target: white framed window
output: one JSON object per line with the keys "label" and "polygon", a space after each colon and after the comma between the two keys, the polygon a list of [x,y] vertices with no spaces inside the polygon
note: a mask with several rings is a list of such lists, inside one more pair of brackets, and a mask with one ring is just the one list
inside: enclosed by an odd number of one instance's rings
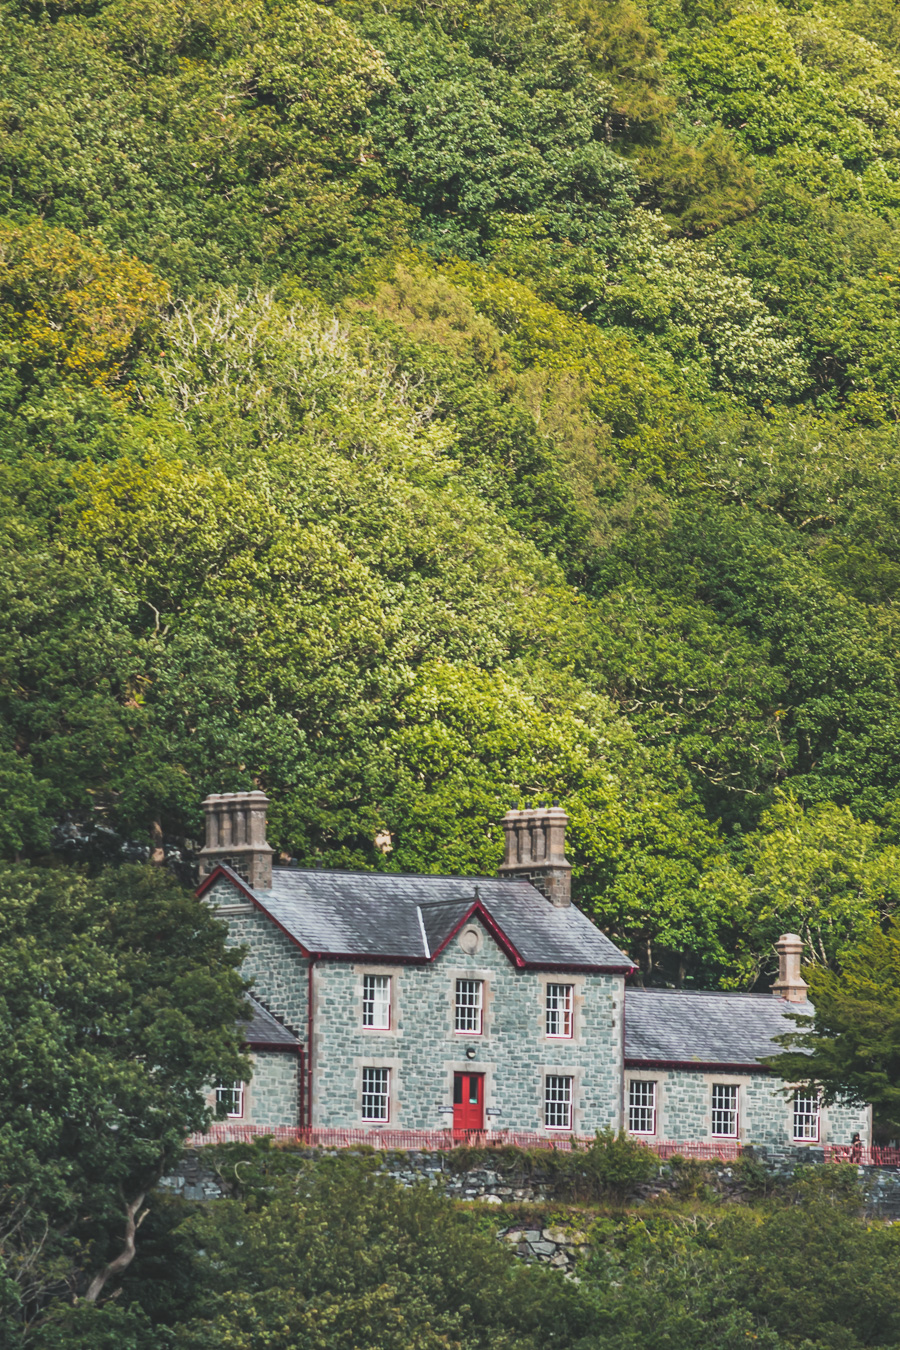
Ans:
{"label": "white framed window", "polygon": [[793,1140],[799,1142],[818,1142],[820,1130],[819,1123],[819,1103],[818,1098],[799,1093],[793,1098]]}
{"label": "white framed window", "polygon": [[389,1118],[389,1094],[390,1072],[389,1068],[371,1067],[364,1067],[362,1071],[362,1119],[366,1121],[386,1122]]}
{"label": "white framed window", "polygon": [[545,1078],[545,1126],[550,1129],[572,1130],[572,1076],[548,1075]]}
{"label": "white framed window", "polygon": [[365,1028],[379,1029],[390,1029],[391,977],[387,975],[373,974],[365,974],[363,980],[362,1024]]}
{"label": "white framed window", "polygon": [[629,1132],[635,1134],[645,1134],[652,1135],[656,1133],[656,1115],[657,1085],[655,1081],[631,1080],[629,1088]]}
{"label": "white framed window", "polygon": [[573,1038],[573,986],[569,984],[548,983],[546,987],[546,1036],[554,1038]]}
{"label": "white framed window", "polygon": [[711,1091],[711,1132],[713,1136],[735,1138],[738,1134],[738,1119],[739,1089],[737,1085],[713,1084]]}
{"label": "white framed window", "polygon": [[238,1080],[230,1084],[221,1083],[216,1086],[216,1101],[217,1107],[224,1106],[226,1115],[230,1118],[242,1118],[244,1113],[244,1084]]}
{"label": "white framed window", "polygon": [[466,979],[457,979],[455,999],[455,1029],[458,1033],[481,1034],[482,1030],[483,998],[483,984],[482,980]]}

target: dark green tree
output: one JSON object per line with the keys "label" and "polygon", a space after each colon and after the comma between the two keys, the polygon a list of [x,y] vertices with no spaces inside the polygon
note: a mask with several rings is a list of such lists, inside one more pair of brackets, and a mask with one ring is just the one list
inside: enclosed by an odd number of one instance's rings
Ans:
{"label": "dark green tree", "polygon": [[884,931],[879,929],[845,956],[841,972],[814,966],[803,969],[815,1011],[812,1017],[795,1016],[798,1030],[781,1039],[787,1049],[772,1061],[780,1075],[789,1081],[808,1084],[826,1103],[843,1099],[861,1105],[872,1103],[882,1121],[894,1128],[900,1127],[900,929],[893,923]]}
{"label": "dark green tree", "polygon": [[94,878],[72,870],[6,867],[0,874],[0,1091],[4,1113],[0,1128],[0,1323],[11,1340],[46,1317],[54,1299],[80,1297],[95,1303],[131,1262],[148,1192],[178,1155],[188,1132],[206,1127],[211,1115],[206,1096],[212,1083],[248,1077],[249,1066],[241,1050],[237,1022],[244,1014],[243,983],[236,969],[242,953],[225,947],[223,926],[160,869],[128,867],[108,870]]}

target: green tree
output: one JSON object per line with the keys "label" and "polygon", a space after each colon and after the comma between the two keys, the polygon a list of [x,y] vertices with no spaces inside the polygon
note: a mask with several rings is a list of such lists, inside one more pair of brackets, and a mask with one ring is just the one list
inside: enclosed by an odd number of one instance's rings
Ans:
{"label": "green tree", "polygon": [[900,930],[895,923],[883,929],[877,928],[845,955],[840,972],[818,965],[803,968],[815,1014],[810,1017],[794,1017],[799,1029],[780,1039],[786,1050],[771,1061],[787,1081],[807,1084],[827,1102],[845,1100],[862,1105],[872,1102],[880,1118],[894,1129],[900,1127]]}
{"label": "green tree", "polygon": [[705,880],[709,888],[731,895],[735,916],[744,930],[748,974],[774,974],[773,945],[783,932],[796,932],[803,938],[810,962],[837,969],[844,956],[894,915],[900,900],[900,850],[872,823],[858,821],[848,809],[826,802],[804,809],[794,798],[783,796],[762,816],[758,829],[749,834],[738,854],[739,868],[714,869]]}
{"label": "green tree", "polygon": [[313,1338],[330,1350],[434,1350],[451,1345],[467,1350],[530,1350],[539,1345],[570,1347],[591,1332],[590,1303],[552,1271],[521,1266],[490,1237],[474,1232],[446,1200],[422,1186],[402,1190],[391,1177],[376,1176],[371,1162],[343,1159],[332,1169],[315,1164],[253,1186],[253,1162],[245,1168],[254,1194],[246,1200],[219,1201],[188,1222],[179,1235],[179,1246],[193,1266],[193,1297],[177,1327],[177,1345],[193,1350],[219,1345],[225,1335],[235,1350],[286,1350]]}
{"label": "green tree", "polygon": [[238,966],[242,952],[225,947],[223,926],[160,869],[117,868],[93,878],[67,869],[5,868],[0,875],[0,1044],[0,1091],[4,1104],[0,1135],[0,1259],[2,1263],[2,1324],[11,1340],[42,1321],[53,1298],[80,1296],[93,1303],[131,1262],[148,1192],[180,1153],[186,1133],[207,1126],[211,1112],[206,1099],[210,1084],[249,1076],[236,1024],[245,1014]]}

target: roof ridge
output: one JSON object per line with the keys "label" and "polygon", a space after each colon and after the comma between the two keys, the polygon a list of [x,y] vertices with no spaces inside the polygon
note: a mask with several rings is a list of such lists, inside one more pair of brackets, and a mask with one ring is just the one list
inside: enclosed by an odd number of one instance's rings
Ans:
{"label": "roof ridge", "polygon": [[358,869],[274,866],[272,875],[294,875],[299,874],[320,876],[346,876],[370,878],[381,878],[394,881],[406,879],[472,882],[489,882],[500,885],[526,886],[532,889],[536,889],[531,882],[520,878],[506,878],[491,874],[448,874],[420,873],[368,871]]}
{"label": "roof ridge", "polygon": [[454,904],[464,904],[473,903],[477,898],[473,895],[468,896],[461,896],[458,898],[448,898],[440,900],[424,901],[417,902],[417,908],[426,908]]}
{"label": "roof ridge", "polygon": [[778,1002],[770,992],[762,991],[679,989],[671,988],[638,986],[626,986],[626,993],[669,995],[693,997],[703,996],[721,998],[751,998],[769,1002],[774,1004]]}

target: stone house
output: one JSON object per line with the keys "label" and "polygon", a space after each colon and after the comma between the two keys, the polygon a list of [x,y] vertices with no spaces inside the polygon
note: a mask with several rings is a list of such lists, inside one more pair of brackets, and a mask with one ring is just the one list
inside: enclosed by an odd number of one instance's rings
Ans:
{"label": "stone house", "polygon": [[265,836],[266,796],[259,792],[210,796],[204,803],[207,821],[198,894],[228,925],[230,940],[248,948],[242,972],[253,981],[252,1018],[244,1033],[255,1067],[251,1084],[219,1085],[218,1094],[232,1118],[251,1125],[350,1130],[488,1130],[519,1134],[591,1134],[602,1127],[624,1127],[653,1141],[727,1138],[758,1142],[849,1142],[854,1130],[869,1136],[865,1115],[793,1102],[759,1063],[796,999],[804,997],[796,942],[783,955],[779,998],[625,988],[633,963],[570,902],[570,866],[564,855],[566,815],[559,807],[509,812],[504,819],[505,857],[498,877],[419,876],[275,867]]}

